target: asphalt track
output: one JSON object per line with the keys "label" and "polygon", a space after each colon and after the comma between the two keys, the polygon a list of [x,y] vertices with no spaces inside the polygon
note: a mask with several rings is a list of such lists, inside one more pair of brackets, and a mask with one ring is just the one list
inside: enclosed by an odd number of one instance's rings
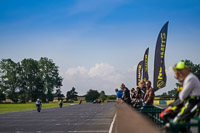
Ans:
{"label": "asphalt track", "polygon": [[43,109],[40,113],[35,110],[18,112],[10,113],[0,114],[0,133],[108,133],[115,113],[115,103],[105,103],[99,104],[85,103],[87,104],[76,105],[72,105],[61,108],[55,108]]}

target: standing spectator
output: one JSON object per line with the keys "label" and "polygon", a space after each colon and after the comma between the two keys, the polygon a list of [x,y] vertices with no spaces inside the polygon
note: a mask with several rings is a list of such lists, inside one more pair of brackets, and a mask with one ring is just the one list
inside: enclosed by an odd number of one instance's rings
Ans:
{"label": "standing spectator", "polygon": [[122,92],[123,90],[123,94],[122,98],[125,102],[129,104],[131,101],[130,96],[130,92],[128,88],[123,84],[125,83],[122,83],[120,89],[121,87]]}

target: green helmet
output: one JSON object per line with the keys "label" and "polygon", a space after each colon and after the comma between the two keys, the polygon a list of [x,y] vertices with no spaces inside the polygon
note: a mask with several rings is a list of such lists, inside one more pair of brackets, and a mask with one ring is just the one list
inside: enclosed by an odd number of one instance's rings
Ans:
{"label": "green helmet", "polygon": [[173,68],[175,71],[178,70],[184,69],[185,68],[189,68],[185,63],[184,61],[180,61],[180,62],[176,64]]}

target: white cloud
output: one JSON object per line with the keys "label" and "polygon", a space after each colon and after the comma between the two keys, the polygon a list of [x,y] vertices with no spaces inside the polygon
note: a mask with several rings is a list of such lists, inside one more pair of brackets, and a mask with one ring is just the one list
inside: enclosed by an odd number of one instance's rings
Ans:
{"label": "white cloud", "polygon": [[88,73],[90,77],[106,77],[113,74],[115,72],[114,67],[109,65],[110,64],[106,64],[100,63],[102,64],[97,64],[89,70],[89,73]]}
{"label": "white cloud", "polygon": [[64,78],[63,85],[63,90],[64,94],[73,87],[75,87],[80,95],[86,94],[86,92],[90,89],[94,89],[99,91],[103,90],[108,94],[114,94],[114,88],[118,87],[123,80],[124,82],[124,76],[116,71],[114,67],[108,64],[100,63],[95,65],[89,69],[85,68],[84,66],[80,66],[73,68],[68,68],[65,74],[61,76],[65,77]]}
{"label": "white cloud", "polygon": [[[89,69],[83,66],[79,66],[72,68],[68,68],[64,74],[60,75],[64,78],[62,90],[65,95],[67,91],[68,91],[73,87],[75,87],[79,95],[84,95],[90,89],[98,90],[99,92],[103,90],[104,90],[106,94],[115,94],[114,90],[115,88],[119,88],[121,83],[125,83],[126,86],[130,89],[136,86],[136,71],[137,65],[132,66],[131,68],[126,70],[116,71],[115,67],[111,65],[103,63],[98,63],[93,66],[93,67],[89,68]],[[174,77],[174,73],[171,65],[170,67],[166,68],[167,79],[167,83],[165,88],[163,88],[156,92],[156,94],[162,94],[160,93],[166,92],[174,88],[177,81]],[[149,71],[149,77],[153,84],[153,80],[150,78],[153,77],[153,71]]]}
{"label": "white cloud", "polygon": [[79,66],[75,68],[70,68],[66,71],[66,75],[72,76],[77,75],[81,75],[79,74],[84,75],[88,73],[88,71],[85,67]]}

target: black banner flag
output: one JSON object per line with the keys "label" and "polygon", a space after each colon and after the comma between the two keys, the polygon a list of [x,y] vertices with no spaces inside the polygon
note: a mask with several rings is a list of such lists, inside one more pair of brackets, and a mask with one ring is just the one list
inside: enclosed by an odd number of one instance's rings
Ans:
{"label": "black banner flag", "polygon": [[139,85],[140,80],[141,82],[142,73],[143,65],[143,61],[140,61],[137,67],[136,81],[137,85],[138,87]]}
{"label": "black banner flag", "polygon": [[168,22],[162,27],[162,28],[158,36],[157,42],[156,45],[155,53],[154,66],[154,83],[153,85],[154,91],[158,91],[157,90],[166,86],[166,81],[167,79],[165,71],[165,61],[164,63],[165,57],[164,59],[165,55],[166,44],[167,38]]}
{"label": "black banner flag", "polygon": [[144,57],[143,64],[144,62],[143,67],[143,79],[145,82],[149,79],[148,70],[148,58],[149,48],[147,48],[145,52]]}

